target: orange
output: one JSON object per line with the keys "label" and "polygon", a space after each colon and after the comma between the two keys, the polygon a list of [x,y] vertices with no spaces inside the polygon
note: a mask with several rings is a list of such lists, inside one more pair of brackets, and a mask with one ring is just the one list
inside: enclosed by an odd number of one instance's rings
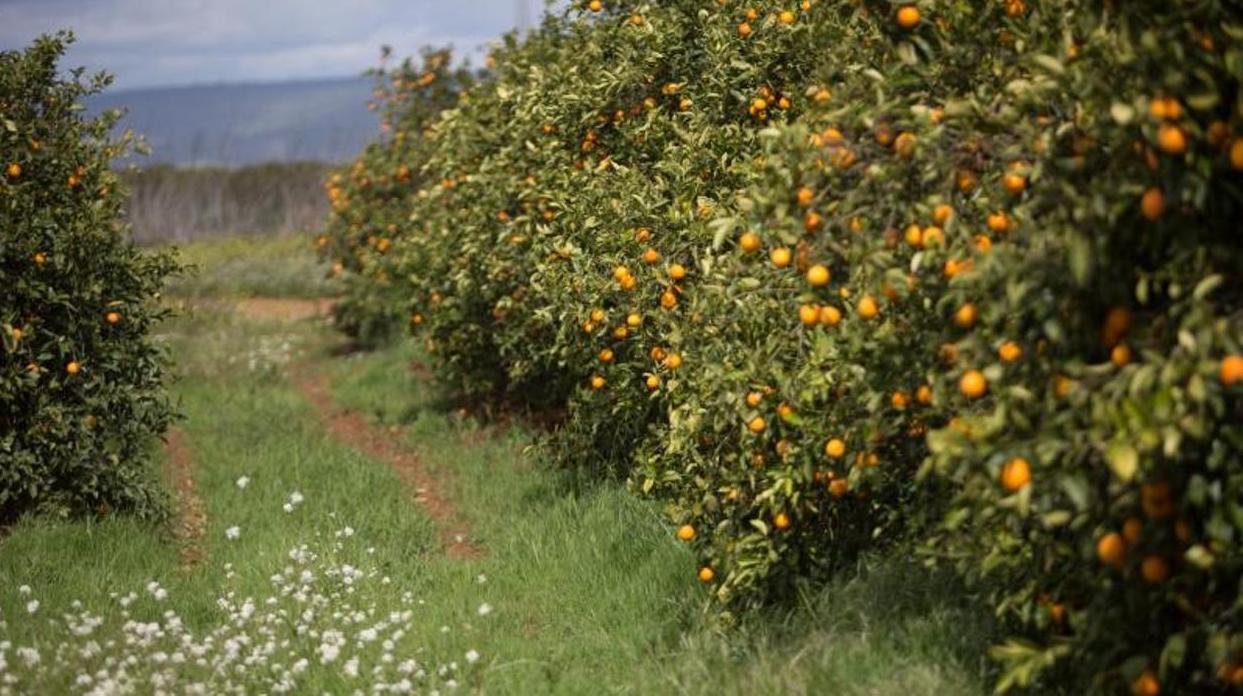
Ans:
{"label": "orange", "polygon": [[1170,571],[1168,562],[1160,556],[1151,555],[1144,558],[1141,564],[1141,574],[1144,580],[1150,584],[1161,584],[1169,577]]}
{"label": "orange", "polygon": [[1013,195],[1019,195],[1026,189],[1027,183],[1026,178],[1020,175],[1012,173],[1008,173],[1003,176],[1002,183],[1007,192]]}
{"label": "orange", "polygon": [[590,385],[593,390],[599,390],[603,389],[606,384],[605,378],[599,375],[594,375],[590,381]]}
{"label": "orange", "polygon": [[16,163],[10,163],[7,168],[6,172],[9,178],[17,179],[22,173],[22,169],[20,165]]}
{"label": "orange", "polygon": [[606,317],[606,315],[603,309],[598,308],[592,310],[590,314],[590,320],[597,323],[603,322]]}
{"label": "orange", "polygon": [[1165,154],[1176,155],[1180,155],[1186,152],[1187,148],[1187,136],[1181,127],[1172,124],[1166,123],[1158,127],[1157,139],[1158,145]]}
{"label": "orange", "polygon": [[1118,344],[1130,330],[1132,323],[1132,314],[1126,307],[1116,306],[1109,310],[1106,316],[1105,323],[1102,329],[1102,339],[1106,346],[1112,347]]}
{"label": "orange", "polygon": [[1243,384],[1243,355],[1231,354],[1222,359],[1220,368],[1219,377],[1222,384],[1227,387],[1232,387],[1236,385]]}
{"label": "orange", "polygon": [[740,37],[745,38],[749,37],[752,33],[752,29],[749,23],[745,22],[740,22],[737,28],[738,33]]}
{"label": "orange", "polygon": [[1115,366],[1120,368],[1125,366],[1131,362],[1132,355],[1129,347],[1125,344],[1119,344],[1111,350],[1110,356],[1110,360]]}
{"label": "orange", "polygon": [[1003,343],[999,350],[999,356],[1002,361],[1009,363],[1017,361],[1021,358],[1023,351],[1021,347],[1016,343],[1012,341],[1008,341]]}
{"label": "orange", "polygon": [[825,454],[832,459],[839,459],[843,457],[846,451],[846,446],[843,440],[839,438],[832,438],[825,444]]}
{"label": "orange", "polygon": [[117,312],[114,311],[106,313],[105,318],[106,322],[113,325],[117,324],[121,320],[121,315]]}
{"label": "orange", "polygon": [[902,132],[896,138],[893,145],[895,152],[900,156],[904,158],[909,158],[913,156],[917,138],[913,133],[907,132]]}
{"label": "orange", "polygon": [[814,193],[810,187],[801,187],[796,194],[797,203],[801,206],[805,207],[811,204],[814,197]]}
{"label": "orange", "polygon": [[933,397],[933,393],[931,387],[928,385],[921,385],[916,392],[916,400],[923,405],[928,405],[932,403]]}
{"label": "orange", "polygon": [[777,268],[784,268],[790,265],[792,259],[792,255],[789,249],[785,247],[776,247],[770,253],[770,259]]}
{"label": "orange", "polygon": [[799,311],[799,316],[800,320],[804,325],[811,326],[815,325],[818,322],[820,313],[817,307],[805,304],[800,306]]}
{"label": "orange", "polygon": [[35,264],[41,266],[46,262],[46,255],[43,253],[37,253],[33,255],[33,260]]}
{"label": "orange", "polygon": [[593,12],[600,12],[603,7],[601,0],[590,0],[588,5],[588,9]]}
{"label": "orange", "polygon": [[811,233],[816,231],[821,228],[823,221],[822,216],[818,213],[814,211],[809,211],[804,218],[804,228],[806,232]]}
{"label": "orange", "polygon": [[905,410],[909,403],[909,397],[904,392],[896,391],[891,395],[891,404],[894,409],[899,410]]}
{"label": "orange", "polygon": [[1232,168],[1236,170],[1243,170],[1243,138],[1233,140],[1229,150],[1229,158]]}
{"label": "orange", "polygon": [[631,24],[636,26],[640,26],[645,22],[642,16],[638,14],[633,14],[630,19]]}
{"label": "orange", "polygon": [[1001,482],[1004,489],[1009,492],[1014,493],[1019,491],[1028,486],[1031,480],[1030,464],[1024,457],[1015,457],[1006,462],[1001,471]]}
{"label": "orange", "polygon": [[940,204],[935,207],[933,214],[933,218],[937,225],[944,226],[952,216],[954,211],[952,206],[945,204]]}
{"label": "orange", "polygon": [[1160,692],[1160,684],[1155,673],[1150,669],[1145,669],[1132,683],[1130,689],[1133,696],[1159,696]]}
{"label": "orange", "polygon": [[1159,219],[1164,215],[1166,208],[1166,202],[1165,197],[1162,191],[1155,187],[1150,187],[1144,193],[1141,198],[1141,212],[1143,216],[1149,220],[1154,221]]}
{"label": "orange", "polygon": [[750,420],[747,425],[748,429],[753,433],[758,434],[762,433],[766,427],[766,423],[763,417],[757,416]]}
{"label": "orange", "polygon": [[649,247],[649,248],[645,250],[642,257],[644,262],[650,265],[652,265],[660,261],[661,255],[658,250]]}
{"label": "orange", "polygon": [[788,516],[785,512],[781,512],[774,516],[773,522],[775,527],[779,530],[786,530],[790,525],[790,521]]}
{"label": "orange", "polygon": [[905,229],[904,234],[904,239],[910,246],[919,248],[923,246],[923,231],[918,224],[912,224]]}
{"label": "orange", "polygon": [[837,308],[833,306],[824,306],[819,311],[819,319],[820,323],[829,326],[834,326],[838,324],[842,317],[841,311]]}
{"label": "orange", "polygon": [[988,386],[988,382],[984,375],[978,370],[973,369],[965,372],[961,377],[959,381],[959,388],[961,393],[968,398],[975,399],[982,397],[987,392]]}
{"label": "orange", "polygon": [[22,329],[14,327],[11,331],[12,338],[15,342],[21,340],[23,336]]}
{"label": "orange", "polygon": [[1117,567],[1121,566],[1126,554],[1126,544],[1122,536],[1115,532],[1110,532],[1100,538],[1096,546],[1096,550],[1098,558],[1103,564]]}
{"label": "orange", "polygon": [[677,539],[684,541],[690,541],[694,539],[696,535],[695,528],[691,525],[687,524],[681,526],[677,531]]}
{"label": "orange", "polygon": [[740,248],[746,253],[752,253],[760,249],[762,243],[760,237],[756,234],[752,232],[745,232],[739,239]]}
{"label": "orange", "polygon": [[907,30],[912,29],[920,23],[921,19],[921,14],[918,8],[913,5],[904,5],[898,9],[896,17],[900,27]]}
{"label": "orange", "polygon": [[1003,233],[1008,232],[1011,228],[1011,224],[1008,215],[1002,211],[998,211],[987,215],[986,224],[990,230],[997,233]]}
{"label": "orange", "polygon": [[978,318],[978,311],[975,305],[971,303],[963,304],[955,313],[954,318],[955,324],[962,328],[970,328],[974,326]]}
{"label": "orange", "polygon": [[925,247],[939,246],[943,246],[945,242],[943,231],[938,227],[932,226],[924,229],[923,234],[923,243]]}
{"label": "orange", "polygon": [[713,581],[715,574],[713,570],[709,567],[705,566],[698,571],[698,579],[704,583],[709,583]]}
{"label": "orange", "polygon": [[778,18],[780,22],[785,25],[791,25],[795,23],[796,17],[794,13],[787,10],[780,13]]}
{"label": "orange", "polygon": [[793,410],[792,407],[785,403],[780,403],[777,409],[778,415],[783,418],[786,418],[793,414]]}
{"label": "orange", "polygon": [[682,357],[676,353],[670,353],[664,360],[665,366],[674,370],[679,369],[683,363]]}
{"label": "orange", "polygon": [[823,287],[829,283],[831,275],[828,268],[819,264],[817,264],[810,267],[806,274],[807,281],[814,287]]}
{"label": "orange", "polygon": [[1122,532],[1123,539],[1129,544],[1133,544],[1139,540],[1143,530],[1143,523],[1138,517],[1131,517],[1124,521]]}
{"label": "orange", "polygon": [[860,299],[857,306],[857,311],[860,317],[864,319],[871,319],[876,317],[879,312],[878,306],[876,300],[869,295]]}
{"label": "orange", "polygon": [[680,280],[686,277],[687,273],[687,269],[680,264],[675,263],[670,266],[668,270],[670,277],[674,280]]}
{"label": "orange", "polygon": [[841,498],[847,493],[849,486],[848,481],[843,478],[833,479],[829,485],[830,493],[836,498]]}
{"label": "orange", "polygon": [[678,302],[677,297],[674,292],[667,290],[661,294],[660,301],[661,306],[666,309],[671,309],[677,306]]}
{"label": "orange", "polygon": [[72,361],[67,364],[66,368],[66,372],[70,375],[75,375],[79,373],[80,369],[80,364],[76,361]]}
{"label": "orange", "polygon": [[642,323],[642,317],[637,313],[630,313],[627,317],[626,322],[628,327],[633,328],[639,327]]}
{"label": "orange", "polygon": [[647,387],[651,390],[655,390],[659,388],[660,384],[660,379],[655,375],[649,375],[646,380]]}
{"label": "orange", "polygon": [[747,393],[746,400],[747,406],[756,407],[762,402],[763,394],[755,391]]}
{"label": "orange", "polygon": [[636,240],[640,243],[644,243],[650,240],[651,236],[651,232],[649,228],[640,228],[636,230],[635,235]]}
{"label": "orange", "polygon": [[1141,506],[1145,514],[1152,519],[1167,519],[1173,516],[1175,512],[1175,508],[1171,489],[1168,483],[1163,481],[1141,485]]}
{"label": "orange", "polygon": [[606,363],[611,362],[614,358],[614,353],[612,349],[604,348],[599,354],[599,360]]}

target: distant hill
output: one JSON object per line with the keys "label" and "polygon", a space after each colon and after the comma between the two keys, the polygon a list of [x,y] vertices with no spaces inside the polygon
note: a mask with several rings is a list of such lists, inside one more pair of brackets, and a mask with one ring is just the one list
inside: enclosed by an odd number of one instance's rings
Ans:
{"label": "distant hill", "polygon": [[373,87],[369,79],[360,77],[277,83],[207,85],[106,92],[91,99],[87,105],[92,112],[119,107],[128,111],[121,124],[144,136],[152,149],[151,157],[139,159],[140,164],[170,164],[180,166],[239,166],[265,162],[314,161],[337,162],[348,160],[378,134],[378,118],[365,108]]}

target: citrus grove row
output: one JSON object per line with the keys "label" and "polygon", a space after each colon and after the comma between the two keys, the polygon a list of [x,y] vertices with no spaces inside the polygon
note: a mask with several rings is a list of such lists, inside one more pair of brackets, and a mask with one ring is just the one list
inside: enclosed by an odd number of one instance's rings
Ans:
{"label": "citrus grove row", "polygon": [[1229,1],[1130,3],[1071,1],[590,0],[497,47],[482,73],[452,72],[444,53],[380,72],[376,97],[387,135],[329,181],[333,214],[318,244],[349,288],[337,320],[362,341],[380,340],[404,323],[439,361],[442,374],[466,395],[563,413],[546,454],[578,472],[625,476],[636,492],[664,502],[674,534],[702,557],[698,575],[727,618],[747,606],[788,596],[798,582],[848,567],[861,551],[896,545],[959,572],[1016,637],[995,648],[1001,687],[1065,685],[1108,692],[1227,692],[1243,683],[1243,538],[1243,14]]}

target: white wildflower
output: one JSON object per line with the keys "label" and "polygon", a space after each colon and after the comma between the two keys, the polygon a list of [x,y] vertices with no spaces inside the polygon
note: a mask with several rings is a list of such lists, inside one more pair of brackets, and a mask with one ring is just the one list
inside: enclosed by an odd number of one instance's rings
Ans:
{"label": "white wildflower", "polygon": [[237,488],[241,489],[245,489],[249,485],[250,481],[249,477],[244,475],[240,477],[236,480],[236,484]]}
{"label": "white wildflower", "polygon": [[240,527],[234,526],[226,529],[225,534],[226,538],[230,540],[237,540],[240,536]]}

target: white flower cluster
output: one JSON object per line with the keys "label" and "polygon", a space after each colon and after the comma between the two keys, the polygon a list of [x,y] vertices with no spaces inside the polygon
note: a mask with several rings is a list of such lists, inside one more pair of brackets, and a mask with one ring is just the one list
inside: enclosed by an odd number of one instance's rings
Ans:
{"label": "white flower cluster", "polygon": [[[246,351],[244,358],[248,371],[255,373],[274,375],[278,373],[280,369],[292,362],[299,355],[299,343],[303,338],[296,334],[257,335],[257,342]],[[240,360],[236,357],[230,357],[228,361],[232,365]]]}
{"label": "white flower cluster", "polygon": [[[113,604],[100,615],[84,609],[79,601],[57,618],[38,619],[47,622],[35,644],[21,645],[11,638],[8,624],[0,620],[0,696],[30,693],[78,693],[93,696],[138,693],[299,693],[333,673],[357,694],[441,693],[455,689],[482,658],[474,648],[464,653],[464,663],[434,658],[429,636],[418,637],[415,620],[423,601],[407,590],[398,597],[386,588],[393,580],[376,569],[365,569],[340,560],[350,554],[344,541],[355,533],[347,527],[337,532],[329,560],[304,544],[290,550],[279,571],[269,575],[270,591],[263,597],[240,596],[227,586],[235,575],[230,567],[216,603],[217,615],[197,631],[169,606],[170,592],[157,580],[148,581],[143,592],[111,593]],[[30,586],[17,588],[29,614],[39,611],[39,602]],[[356,601],[363,589],[367,596],[392,597],[398,609],[382,609],[373,601]],[[482,617],[492,610],[485,602],[477,610]]]}

